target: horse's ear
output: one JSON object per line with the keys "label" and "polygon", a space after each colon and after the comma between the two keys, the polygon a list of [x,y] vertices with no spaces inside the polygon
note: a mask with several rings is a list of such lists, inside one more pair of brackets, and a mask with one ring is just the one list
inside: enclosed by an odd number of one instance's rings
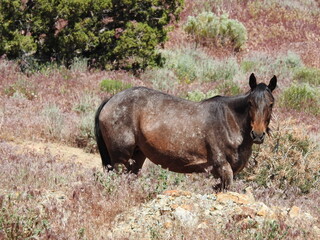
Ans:
{"label": "horse's ear", "polygon": [[256,78],[253,72],[250,76],[249,80],[249,84],[252,91],[253,90],[255,89],[257,85]]}
{"label": "horse's ear", "polygon": [[277,84],[277,77],[274,75],[272,79],[271,79],[269,83],[268,88],[272,91],[276,88]]}

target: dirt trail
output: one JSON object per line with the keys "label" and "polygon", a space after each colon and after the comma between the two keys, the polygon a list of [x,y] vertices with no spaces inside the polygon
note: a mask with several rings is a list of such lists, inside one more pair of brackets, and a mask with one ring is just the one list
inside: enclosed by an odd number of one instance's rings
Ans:
{"label": "dirt trail", "polygon": [[41,142],[23,141],[14,141],[16,142],[11,142],[11,144],[21,148],[21,152],[31,151],[35,151],[39,153],[48,153],[48,152],[54,156],[58,156],[61,161],[68,161],[68,162],[72,161],[80,164],[85,168],[102,168],[101,161],[99,154],[93,154],[87,153],[82,149],[67,146],[56,143],[45,143]]}
{"label": "dirt trail", "polygon": [[[40,154],[49,153],[58,158],[59,160],[67,162],[72,162],[80,164],[83,168],[88,169],[96,168],[102,170],[102,164],[100,156],[98,153],[94,154],[85,152],[83,149],[67,146],[60,143],[43,142],[39,142],[19,140],[13,140],[15,141],[7,142],[19,148],[21,152],[27,152],[34,151]],[[142,169],[143,170],[147,169],[152,164],[147,158]]]}

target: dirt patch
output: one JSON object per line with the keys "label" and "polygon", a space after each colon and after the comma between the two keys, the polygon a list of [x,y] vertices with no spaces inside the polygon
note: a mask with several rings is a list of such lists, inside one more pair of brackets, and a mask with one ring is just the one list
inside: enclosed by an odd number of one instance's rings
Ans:
{"label": "dirt patch", "polygon": [[56,143],[45,143],[41,142],[23,141],[15,141],[9,143],[20,148],[22,152],[35,151],[39,153],[49,153],[53,155],[58,157],[61,161],[72,161],[75,163],[81,164],[84,168],[102,168],[101,161],[99,154],[92,154],[84,152],[84,150],[77,148],[67,146]]}
{"label": "dirt patch", "polygon": [[[41,142],[28,141],[20,140],[16,140],[16,139],[12,141],[8,141],[8,143],[14,146],[19,148],[19,150],[23,153],[27,152],[34,151],[40,154],[49,153],[54,156],[58,159],[62,161],[68,162],[72,162],[81,165],[85,169],[89,169],[96,168],[102,171],[102,164],[100,156],[98,153],[94,154],[85,152],[83,149],[79,148],[72,147],[60,144],[61,143]],[[144,171],[150,167],[150,165],[154,165],[147,158],[142,169]]]}

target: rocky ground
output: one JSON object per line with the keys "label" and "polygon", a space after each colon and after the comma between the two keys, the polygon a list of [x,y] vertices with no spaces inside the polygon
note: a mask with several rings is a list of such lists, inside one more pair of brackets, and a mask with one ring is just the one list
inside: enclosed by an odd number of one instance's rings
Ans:
{"label": "rocky ground", "polygon": [[[285,235],[278,230],[286,228],[289,229],[293,224],[302,226],[306,224],[310,225],[314,225],[308,239],[311,238],[318,239],[320,232],[319,226],[316,226],[317,219],[310,214],[295,206],[288,209],[275,206],[268,206],[262,202],[256,201],[249,187],[244,194],[232,192],[202,195],[189,192],[176,190],[166,191],[152,200],[138,207],[132,208],[116,217],[113,223],[114,227],[108,234],[108,238],[113,239],[177,239],[177,232],[185,231],[210,231],[214,230],[218,239],[221,236],[227,236],[228,228],[228,224],[236,224],[238,229],[249,236],[255,236],[255,239],[259,239],[258,229],[268,228],[268,225],[272,225],[269,230],[266,230],[267,234],[275,234],[271,236],[264,235],[261,239],[287,239]],[[239,239],[243,239],[240,234],[239,232]]]}

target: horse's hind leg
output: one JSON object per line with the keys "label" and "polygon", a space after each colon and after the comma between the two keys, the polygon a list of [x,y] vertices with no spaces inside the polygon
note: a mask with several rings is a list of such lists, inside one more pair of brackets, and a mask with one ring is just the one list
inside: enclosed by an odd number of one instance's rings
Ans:
{"label": "horse's hind leg", "polygon": [[114,167],[119,170],[119,164],[123,164],[126,168],[128,172],[134,173],[137,174],[142,167],[143,164],[146,158],[144,154],[141,152],[139,148],[134,145],[136,144],[129,144],[123,145],[123,141],[121,145],[113,148],[109,151],[113,167]]}
{"label": "horse's hind leg", "polygon": [[126,167],[128,171],[133,173],[136,174],[137,174],[142,167],[144,163],[146,158],[145,156],[138,147],[136,147],[130,160],[127,162]]}

